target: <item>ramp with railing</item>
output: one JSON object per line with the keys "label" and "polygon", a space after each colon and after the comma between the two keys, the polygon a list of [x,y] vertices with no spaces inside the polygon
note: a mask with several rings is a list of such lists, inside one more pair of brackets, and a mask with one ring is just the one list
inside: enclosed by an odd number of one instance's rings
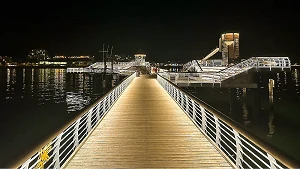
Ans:
{"label": "ramp with railing", "polygon": [[121,62],[113,63],[113,70],[111,67],[111,62],[106,62],[106,66],[105,67],[104,62],[97,62],[87,67],[79,68],[67,68],[67,73],[103,73],[104,71],[108,73],[121,73],[125,72],[126,73],[131,72],[133,71],[127,69],[131,69],[129,68],[134,67],[136,63],[133,61],[131,62]]}
{"label": "ramp with railing", "polygon": [[249,70],[252,69],[252,68],[257,70],[266,69],[270,71],[275,70],[281,70],[281,71],[292,68],[291,67],[291,64],[289,58],[287,57],[252,57],[252,58],[245,60],[239,63],[232,66],[226,68],[216,73],[219,77],[219,81],[221,82],[225,80],[235,76],[241,73]]}
{"label": "ramp with railing", "polygon": [[264,70],[271,71],[277,71],[290,70],[291,66],[290,61],[288,57],[253,57],[243,61],[237,64],[227,67],[206,67],[202,66],[200,71],[200,66],[197,65],[196,61],[192,61],[185,66],[188,66],[190,71],[194,67],[195,72],[164,72],[159,74],[176,84],[180,86],[193,86],[193,84],[200,84],[200,86],[203,84],[211,84],[212,86],[217,85],[219,86],[226,81],[230,80],[243,73],[246,73],[250,70],[260,71]]}
{"label": "ramp with railing", "polygon": [[250,132],[210,106],[182,90],[160,75],[155,79],[148,75],[135,78],[137,74],[132,74],[92,106],[82,115],[38,151],[14,168],[30,169],[37,168],[145,168],[170,168],[174,167],[197,168],[269,168],[273,169],[294,168],[300,167],[299,163],[261,140]]}
{"label": "ramp with railing", "polygon": [[70,168],[74,169],[79,168],[175,168],[181,167],[190,168],[234,168],[234,165],[212,144],[206,138],[189,119],[181,109],[163,89],[155,78],[148,75],[142,75],[134,79],[122,94],[111,109],[106,113],[118,96],[129,83],[135,75],[133,75],[124,83],[123,87],[116,88],[101,101],[89,109],[86,114],[81,117],[43,148],[24,163],[20,168]]}
{"label": "ramp with railing", "polygon": [[184,168],[233,168],[223,156],[199,131],[178,106],[159,84],[155,78],[148,75],[142,75],[139,77],[135,78],[113,107],[85,142],[74,155],[66,165],[66,168],[74,169],[79,168],[89,168],[93,167],[104,168]]}
{"label": "ramp with railing", "polygon": [[274,169],[295,168],[299,168],[300,166],[299,162],[289,158],[280,151],[266,143],[238,124],[220,112],[191,95],[185,92],[166,79],[159,75],[158,74],[157,79],[161,85],[185,112],[190,119],[198,127],[200,131],[213,141],[227,156],[238,168],[267,168]]}
{"label": "ramp with railing", "polygon": [[135,73],[123,80],[119,85],[115,87],[109,92],[95,103],[88,108],[83,114],[72,123],[63,130],[60,134],[56,136],[46,145],[40,148],[40,151],[36,152],[21,164],[17,164],[12,168],[25,169],[52,168],[60,168],[68,160],[71,155],[78,147],[97,125],[114,104],[130,83],[136,76]]}

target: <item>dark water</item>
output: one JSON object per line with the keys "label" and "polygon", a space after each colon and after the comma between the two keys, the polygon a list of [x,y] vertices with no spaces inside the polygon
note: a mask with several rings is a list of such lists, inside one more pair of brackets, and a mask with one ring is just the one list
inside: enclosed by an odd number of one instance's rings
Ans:
{"label": "dark water", "polygon": [[[254,76],[258,82],[258,89],[228,88],[184,88],[190,93],[217,109],[245,127],[261,138],[268,142],[290,156],[300,161],[300,98],[299,67],[293,67],[291,71],[279,72],[264,72],[256,73]],[[269,89],[268,87],[269,79],[273,79],[275,83],[274,87],[273,102],[269,96]]]}
{"label": "dark water", "polygon": [[[111,81],[113,76],[106,76],[106,88],[102,87],[103,78],[101,74],[74,74],[66,73],[66,69],[46,69],[16,68],[12,69],[0,68],[0,156],[0,167],[7,167],[8,164],[32,151],[32,148],[34,148],[64,126],[71,120],[81,113],[83,108],[90,104],[98,98],[104,95],[112,86]],[[124,78],[118,75],[117,82]]]}

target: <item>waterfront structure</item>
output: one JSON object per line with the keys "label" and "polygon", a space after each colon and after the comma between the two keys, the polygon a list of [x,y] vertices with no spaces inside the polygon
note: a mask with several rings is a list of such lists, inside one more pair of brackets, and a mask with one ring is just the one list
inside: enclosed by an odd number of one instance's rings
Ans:
{"label": "waterfront structure", "polygon": [[47,60],[43,60],[39,61],[39,65],[54,66],[88,66],[93,63],[95,57],[86,55],[76,56],[71,56],[61,55],[57,55],[52,58]]}
{"label": "waterfront structure", "polygon": [[42,66],[42,65],[45,66],[67,66],[67,62],[55,61],[49,61],[45,60],[47,61],[39,61],[39,65]]}
{"label": "waterfront structure", "polygon": [[[187,71],[203,71],[201,66],[207,66],[205,67],[211,66],[215,67],[216,66],[228,67],[235,64],[239,62],[239,33],[223,33],[219,39],[219,46],[214,49],[207,55],[202,59],[193,60],[189,62],[184,65],[184,70]],[[209,60],[211,57],[219,52],[221,52],[221,57],[223,58],[219,59]]]}
{"label": "waterfront structure", "polygon": [[50,59],[50,58],[47,51],[44,49],[33,49],[29,52],[28,57],[29,60],[33,60],[37,61]]}
{"label": "waterfront structure", "polygon": [[10,65],[8,64],[12,63],[12,57],[6,56],[0,56],[0,65]]}
{"label": "waterfront structure", "polygon": [[145,52],[143,52],[140,48],[136,53],[135,55],[134,53],[136,65],[139,66],[146,66],[146,61],[145,60],[146,56]]}
{"label": "waterfront structure", "polygon": [[232,63],[236,63],[238,61],[239,57],[239,33],[223,33],[219,39],[219,52],[222,52],[222,66],[227,66]]}
{"label": "waterfront structure", "polygon": [[[286,158],[283,153],[268,145],[258,137],[254,135],[223,114],[178,87],[158,74],[156,80],[148,75],[137,76],[137,73],[133,73],[94,104],[87,108],[81,116],[77,118],[67,126],[54,138],[27,159],[15,164],[19,169],[36,168],[90,168],[94,166],[109,168],[133,168],[137,167],[142,168],[158,167],[169,168],[177,167],[200,168],[296,168],[300,166],[294,159]],[[115,120],[119,123],[111,123]],[[46,156],[47,158],[40,158]]]}
{"label": "waterfront structure", "polygon": [[127,55],[121,54],[119,55],[115,55],[114,57],[116,62],[130,62],[134,60],[135,59],[134,55]]}

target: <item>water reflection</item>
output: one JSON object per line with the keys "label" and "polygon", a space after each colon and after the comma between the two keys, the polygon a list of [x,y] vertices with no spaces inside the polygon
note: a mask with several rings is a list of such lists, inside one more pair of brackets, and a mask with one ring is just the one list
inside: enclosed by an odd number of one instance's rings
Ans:
{"label": "water reflection", "polygon": [[293,76],[293,81],[295,82],[295,86],[299,86],[299,80],[298,71],[296,68],[292,74]]}
{"label": "water reflection", "polygon": [[10,69],[7,69],[7,77],[6,75],[7,79],[7,86],[11,85],[10,84],[10,80],[11,76],[10,73]]}
{"label": "water reflection", "polygon": [[[38,105],[42,105],[49,101],[52,104],[59,104],[61,103],[69,105],[74,105],[75,101],[70,101],[70,98],[83,98],[78,100],[85,100],[81,107],[90,103],[90,101],[98,97],[103,93],[103,89],[101,89],[101,86],[97,86],[101,90],[94,89],[95,85],[100,85],[97,83],[102,83],[101,80],[100,75],[94,74],[95,75],[85,74],[67,74],[65,69],[36,69],[5,69],[0,70],[1,78],[0,89],[2,94],[0,98],[6,100],[6,102],[9,100],[15,100],[19,98],[27,99],[27,101],[31,100],[38,103]],[[112,88],[108,84],[107,87]],[[3,92],[3,87],[6,89]],[[81,109],[76,108],[77,111]],[[74,111],[72,108],[70,111]],[[119,82],[118,78],[116,81]],[[2,75],[5,73],[5,76]]]}
{"label": "water reflection", "polygon": [[294,69],[294,71],[292,73],[292,80],[294,83],[296,95],[299,99],[300,95],[299,90],[299,70],[298,69]]}
{"label": "water reflection", "polygon": [[16,70],[14,69],[7,69],[7,76],[6,76],[7,78],[6,83],[7,81],[6,90],[6,98],[7,100],[12,99],[13,99],[15,92],[16,76]]}
{"label": "water reflection", "polygon": [[[106,89],[101,88],[102,78],[100,74],[70,74],[66,73],[66,69],[52,69],[28,68],[24,69],[20,68],[13,68],[11,69],[0,69],[0,117],[0,129],[1,137],[6,139],[0,139],[0,150],[4,153],[0,153],[0,166],[4,166],[11,159],[15,159],[22,155],[22,152],[27,152],[29,147],[40,144],[44,139],[48,137],[47,135],[59,129],[72,119],[78,115],[84,107],[90,104],[104,94],[104,91],[111,89],[111,84],[107,83]],[[106,76],[107,82],[112,82],[110,76]],[[117,83],[124,77],[120,76]],[[22,140],[22,144],[18,143]],[[14,146],[13,150],[10,148]]]}
{"label": "water reflection", "polygon": [[246,103],[247,89],[245,88],[242,89],[243,95],[243,103],[242,107],[243,111],[243,115],[244,125],[247,126],[250,122],[250,120],[248,118],[248,113],[249,115]]}
{"label": "water reflection", "polygon": [[271,139],[275,131],[275,125],[273,124],[274,118],[274,94],[273,89],[275,86],[274,81],[273,79],[269,79],[268,87],[269,91],[269,105],[270,103],[269,118],[268,125],[269,131],[267,135],[268,138]]}
{"label": "water reflection", "polygon": [[[24,90],[26,85],[26,81],[25,80],[26,76],[26,72],[25,69],[22,69],[22,90]],[[22,95],[21,97],[23,98],[25,96]]]}
{"label": "water reflection", "polygon": [[[254,74],[253,77],[258,85],[258,89],[250,88],[252,89],[234,88],[197,88],[194,95],[198,98],[202,100],[223,113],[233,120],[239,123],[259,137],[297,159],[300,160],[300,156],[298,156],[300,150],[300,146],[291,146],[294,145],[299,145],[300,139],[300,133],[298,130],[300,126],[300,116],[299,109],[300,111],[299,76],[299,69],[292,69],[291,71],[269,72],[259,72]],[[273,84],[269,86],[269,79],[272,79]],[[290,144],[286,144],[287,141]]]}
{"label": "water reflection", "polygon": [[271,106],[271,110],[269,112],[269,118],[268,125],[269,131],[267,135],[268,138],[271,139],[275,131],[274,118],[274,108],[275,107]]}
{"label": "water reflection", "polygon": [[67,111],[69,113],[75,111],[81,110],[82,109],[87,105],[89,104],[91,100],[90,96],[83,96],[79,93],[71,92],[67,92],[66,95]]}
{"label": "water reflection", "polygon": [[284,84],[287,84],[287,73],[288,72],[284,71]]}
{"label": "water reflection", "polygon": [[277,75],[276,80],[276,84],[277,84],[276,88],[275,88],[277,93],[280,93],[281,89],[281,82],[280,73],[275,74]]}

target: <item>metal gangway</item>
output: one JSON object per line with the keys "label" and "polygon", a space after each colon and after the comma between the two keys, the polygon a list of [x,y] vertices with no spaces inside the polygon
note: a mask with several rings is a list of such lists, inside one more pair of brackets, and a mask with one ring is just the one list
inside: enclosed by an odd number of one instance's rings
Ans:
{"label": "metal gangway", "polygon": [[272,169],[295,168],[300,167],[299,163],[292,160],[276,149],[263,141],[229,118],[202,101],[187,93],[160,75],[155,79],[148,75],[143,75],[138,78],[135,73],[126,78],[118,85],[92,105],[72,123],[68,125],[57,135],[38,151],[33,153],[25,160],[17,164],[13,168],[25,169],[42,168],[140,168],[162,167],[169,168],[173,167],[202,168],[268,168]]}
{"label": "metal gangway", "polygon": [[255,69],[256,71],[263,70],[269,70],[267,71],[278,70],[282,71],[291,69],[291,63],[288,57],[252,57],[237,64],[227,67],[207,67],[203,66],[201,71],[196,61],[192,61],[188,64],[189,69],[194,66],[195,72],[181,72],[177,73],[171,72],[164,72],[160,74],[169,80],[170,80],[176,84],[180,84],[183,86],[188,86],[191,84],[204,84],[202,83],[211,84],[219,84],[219,87],[226,80],[234,77],[240,74],[245,73],[251,69]]}
{"label": "metal gangway", "polygon": [[[132,62],[115,62],[113,63],[113,67],[120,70],[126,70],[136,65],[135,61],[130,61]],[[88,68],[104,68],[104,62],[95,62],[95,63],[89,66]],[[110,67],[111,66],[111,62],[106,62],[107,67]]]}
{"label": "metal gangway", "polygon": [[219,48],[215,48],[217,49],[212,50],[209,54],[202,59],[200,60],[193,60],[183,65],[183,70],[186,71],[192,71],[199,72],[203,71],[202,67],[200,66],[203,65],[204,62],[213,56],[218,52],[219,52]]}

